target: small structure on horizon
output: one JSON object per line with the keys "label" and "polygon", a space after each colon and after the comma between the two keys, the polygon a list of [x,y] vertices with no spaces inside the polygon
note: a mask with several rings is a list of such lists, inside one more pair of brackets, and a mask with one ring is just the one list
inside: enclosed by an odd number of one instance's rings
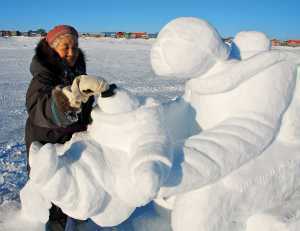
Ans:
{"label": "small structure on horizon", "polygon": [[116,32],[115,36],[116,34],[116,38],[126,38],[126,34],[128,33],[125,32]]}
{"label": "small structure on horizon", "polygon": [[152,39],[156,39],[158,35],[158,33],[150,33],[148,34],[149,40],[151,38]]}
{"label": "small structure on horizon", "polygon": [[0,36],[3,37],[7,37],[12,36],[11,33],[11,31],[5,30],[1,30],[0,32]]}
{"label": "small structure on horizon", "polygon": [[100,32],[101,33],[79,33],[79,36],[82,37],[91,37],[98,38],[105,37],[105,34]]}
{"label": "small structure on horizon", "polygon": [[271,45],[274,46],[282,46],[283,42],[284,41],[279,40],[274,38],[274,39],[271,40]]}
{"label": "small structure on horizon", "polygon": [[131,32],[130,34],[130,38],[137,39],[137,38],[148,39],[149,37],[147,32]]}
{"label": "small structure on horizon", "polygon": [[295,47],[300,47],[300,40],[288,40],[287,43],[288,46]]}

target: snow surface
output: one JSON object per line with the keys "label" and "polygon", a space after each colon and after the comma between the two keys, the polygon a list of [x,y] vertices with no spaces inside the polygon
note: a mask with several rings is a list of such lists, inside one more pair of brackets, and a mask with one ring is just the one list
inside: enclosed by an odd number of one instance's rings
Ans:
{"label": "snow surface", "polygon": [[[221,41],[217,31],[205,21],[193,18],[182,18],[173,21],[163,28],[157,40],[82,39],[80,43],[87,56],[89,73],[103,77],[123,88],[117,94],[112,105],[98,97],[98,106],[93,112],[94,122],[87,132],[77,134],[65,145],[34,145],[30,162],[33,167],[31,178],[21,193],[23,214],[19,211],[18,192],[27,179],[25,172],[25,155],[22,132],[25,122],[24,95],[31,77],[27,69],[37,40],[30,38],[0,38],[1,62],[0,85],[3,104],[0,113],[4,131],[1,135],[0,183],[0,230],[17,230],[21,227],[28,230],[41,230],[47,218],[50,201],[56,201],[68,214],[81,219],[91,217],[97,224],[112,226],[124,221],[116,230],[171,230],[171,222],[173,230],[216,230],[220,231],[249,230],[263,230],[277,223],[289,230],[297,230],[297,217],[292,221],[285,221],[286,212],[296,213],[297,209],[289,206],[299,185],[299,129],[298,116],[299,112],[295,65],[299,60],[300,49],[280,48],[269,51],[253,44],[257,49],[253,55],[237,57],[229,54],[229,47]],[[138,209],[130,216],[135,208],[146,204],[156,197],[156,204],[151,203]],[[35,215],[36,222],[28,222],[28,216],[32,211]],[[14,216],[16,225],[6,221],[9,216]],[[53,185],[66,185],[62,191],[57,190]],[[80,191],[76,186],[79,182],[86,187]],[[53,160],[50,165],[44,162],[45,158]],[[119,144],[113,142],[112,137],[117,137]],[[42,210],[36,215],[35,206]],[[165,77],[160,77],[153,73],[151,66],[156,73]],[[122,107],[125,101],[129,107]],[[19,86],[21,78],[24,84]],[[30,203],[33,195],[36,199]],[[93,227],[91,220],[87,223]],[[20,68],[16,70],[16,62]]]}

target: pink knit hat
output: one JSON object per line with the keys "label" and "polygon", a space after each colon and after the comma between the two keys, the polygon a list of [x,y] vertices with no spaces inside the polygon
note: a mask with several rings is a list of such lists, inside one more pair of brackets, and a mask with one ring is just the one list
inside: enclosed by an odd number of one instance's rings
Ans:
{"label": "pink knit hat", "polygon": [[75,36],[77,39],[78,37],[78,33],[75,28],[71,27],[73,26],[65,25],[58,25],[48,32],[46,36],[46,40],[50,46],[54,41],[55,39],[62,35],[69,34]]}

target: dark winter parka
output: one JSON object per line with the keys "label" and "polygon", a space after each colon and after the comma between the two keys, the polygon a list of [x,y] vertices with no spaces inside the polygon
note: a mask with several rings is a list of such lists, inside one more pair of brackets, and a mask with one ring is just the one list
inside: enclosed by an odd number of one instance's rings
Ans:
{"label": "dark winter parka", "polygon": [[79,49],[79,54],[74,67],[70,68],[65,63],[59,56],[48,44],[43,38],[37,46],[31,63],[30,70],[33,77],[29,86],[26,96],[26,106],[28,114],[28,118],[26,123],[25,136],[26,145],[28,154],[30,145],[34,141],[38,141],[43,144],[48,143],[63,143],[69,140],[73,133],[86,130],[88,125],[91,121],[90,115],[94,99],[92,96],[86,103],[82,104],[81,111],[78,115],[78,121],[67,126],[63,126],[57,122],[57,116],[53,107],[53,89],[59,85],[63,87],[66,86],[71,85],[74,78],[79,75],[86,74],[86,65],[83,52]]}

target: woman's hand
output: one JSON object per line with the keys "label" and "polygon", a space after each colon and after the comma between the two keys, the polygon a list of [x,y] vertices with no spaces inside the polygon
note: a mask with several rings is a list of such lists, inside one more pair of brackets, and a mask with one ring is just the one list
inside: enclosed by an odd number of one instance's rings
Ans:
{"label": "woman's hand", "polygon": [[109,89],[109,85],[106,80],[100,77],[96,77],[87,75],[81,75],[77,77],[74,80],[71,88],[75,90],[79,89],[80,93],[85,96],[89,96],[87,98],[92,95],[98,95],[105,91]]}
{"label": "woman's hand", "polygon": [[71,86],[63,87],[62,91],[64,94],[68,99],[71,107],[78,108],[80,108],[82,102],[86,103],[90,96],[94,95],[98,95],[108,90],[109,88],[109,84],[103,78],[86,75],[80,75],[75,78]]}

